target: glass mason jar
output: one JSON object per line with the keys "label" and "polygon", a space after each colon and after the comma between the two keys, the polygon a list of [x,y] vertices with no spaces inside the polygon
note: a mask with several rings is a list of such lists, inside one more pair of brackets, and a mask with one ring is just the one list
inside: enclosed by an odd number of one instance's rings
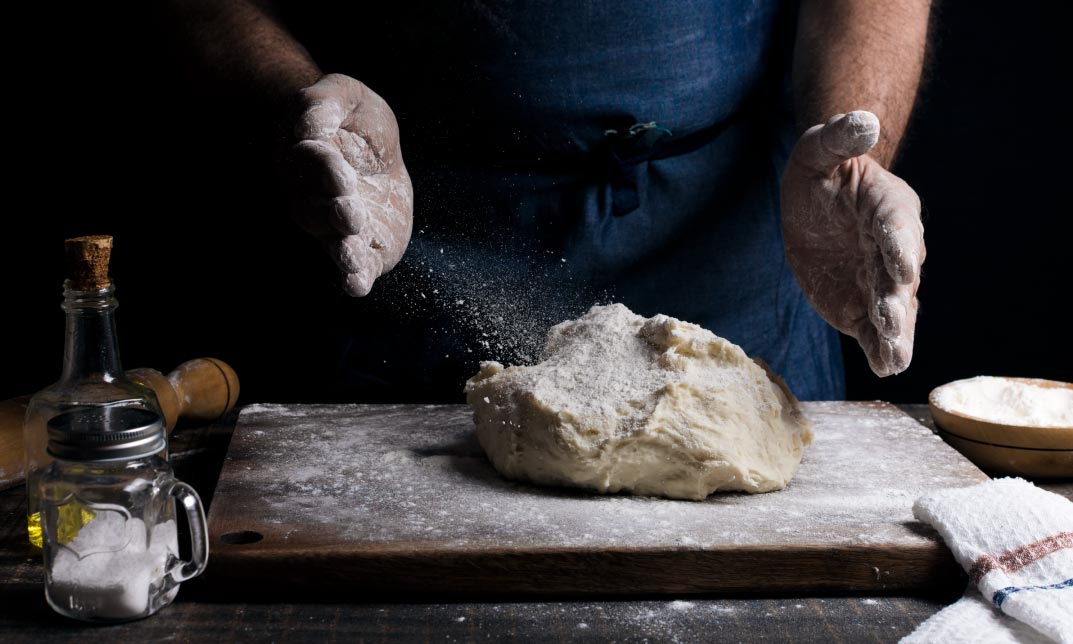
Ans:
{"label": "glass mason jar", "polygon": [[[43,548],[46,572],[45,592],[48,603],[60,614],[81,620],[97,622],[119,622],[147,617],[173,601],[181,582],[201,574],[208,560],[207,529],[202,505],[194,489],[176,479],[168,463],[158,455],[165,435],[163,419],[157,414],[143,409],[121,407],[80,410],[59,415],[48,423],[48,451],[54,459],[40,478],[40,489]],[[179,559],[176,500],[184,507],[191,535],[191,560]]]}

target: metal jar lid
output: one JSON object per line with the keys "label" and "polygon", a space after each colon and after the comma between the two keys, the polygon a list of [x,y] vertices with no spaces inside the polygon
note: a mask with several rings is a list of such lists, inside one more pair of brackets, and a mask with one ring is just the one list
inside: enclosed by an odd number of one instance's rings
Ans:
{"label": "metal jar lid", "polygon": [[68,460],[83,461],[111,460],[137,458],[151,455],[166,449],[166,436],[163,418],[157,413],[146,409],[130,407],[95,407],[67,412],[54,417],[47,422],[48,452],[54,457]]}

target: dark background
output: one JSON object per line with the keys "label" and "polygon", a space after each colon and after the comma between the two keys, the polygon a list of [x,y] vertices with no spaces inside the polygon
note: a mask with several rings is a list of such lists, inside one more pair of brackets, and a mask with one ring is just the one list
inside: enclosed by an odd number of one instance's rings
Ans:
{"label": "dark background", "polygon": [[[62,239],[72,235],[110,233],[117,239],[112,271],[121,303],[118,320],[124,365],[169,370],[189,358],[211,355],[231,362],[244,382],[243,400],[317,400],[316,374],[331,368],[333,311],[340,296],[332,268],[312,242],[280,217],[279,196],[258,184],[259,168],[248,166],[265,134],[264,125],[190,82],[152,15],[133,10],[35,8],[17,10],[6,23],[21,38],[8,40],[8,180],[0,268],[6,285],[0,399],[31,392],[55,380],[61,367],[64,322],[60,306],[63,271]],[[923,200],[928,258],[925,265],[914,360],[907,372],[887,380],[874,377],[854,344],[845,343],[849,398],[921,403],[934,385],[982,373],[1073,380],[1073,352],[1070,345],[1070,234],[1071,134],[1068,124],[1071,7],[1064,2],[985,3],[948,2],[938,9],[929,77],[895,171],[915,188]]]}

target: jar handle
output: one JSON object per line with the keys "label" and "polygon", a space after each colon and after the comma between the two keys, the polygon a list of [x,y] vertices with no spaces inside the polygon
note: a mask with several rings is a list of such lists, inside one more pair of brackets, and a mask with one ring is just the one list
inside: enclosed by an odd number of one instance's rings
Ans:
{"label": "jar handle", "polygon": [[174,480],[168,490],[168,494],[176,499],[186,512],[188,522],[191,535],[191,561],[178,561],[169,573],[175,582],[182,582],[197,576],[203,572],[207,564],[208,558],[208,541],[207,524],[202,503],[196,491],[186,483]]}

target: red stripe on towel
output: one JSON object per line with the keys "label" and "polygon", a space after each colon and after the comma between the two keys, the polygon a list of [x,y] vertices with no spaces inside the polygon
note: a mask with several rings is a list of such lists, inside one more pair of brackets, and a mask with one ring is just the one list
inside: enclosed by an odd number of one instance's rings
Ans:
{"label": "red stripe on towel", "polygon": [[971,578],[974,584],[978,584],[983,577],[994,570],[999,569],[1007,573],[1013,573],[1034,562],[1052,553],[1073,547],[1073,532],[1063,532],[1011,550],[997,557],[987,554],[981,555],[974,563],[969,572]]}

